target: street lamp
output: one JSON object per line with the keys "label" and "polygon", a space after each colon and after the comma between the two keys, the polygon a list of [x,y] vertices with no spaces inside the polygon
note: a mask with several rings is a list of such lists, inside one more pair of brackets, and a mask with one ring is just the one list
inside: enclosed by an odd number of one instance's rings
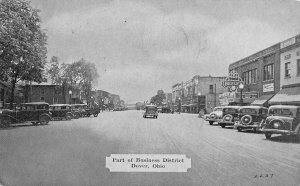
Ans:
{"label": "street lamp", "polygon": [[240,105],[242,106],[243,105],[243,101],[242,92],[244,88],[244,84],[242,83],[239,84],[240,94]]}
{"label": "street lamp", "polygon": [[201,93],[199,91],[198,96],[198,114],[200,111],[200,99]]}
{"label": "street lamp", "polygon": [[69,102],[71,105],[71,100],[72,90],[69,90],[68,94],[69,92],[69,99],[70,97]]}

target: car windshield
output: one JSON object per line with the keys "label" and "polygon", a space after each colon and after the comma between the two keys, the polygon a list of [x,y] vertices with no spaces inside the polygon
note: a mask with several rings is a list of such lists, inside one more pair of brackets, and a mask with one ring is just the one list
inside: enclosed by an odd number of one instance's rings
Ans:
{"label": "car windshield", "polygon": [[214,111],[222,111],[222,108],[214,108],[213,112]]}
{"label": "car windshield", "polygon": [[156,111],[158,109],[155,107],[146,107],[146,111]]}
{"label": "car windshield", "polygon": [[272,109],[269,111],[269,115],[281,116],[285,116],[292,117],[296,115],[296,111],[291,109],[285,109],[275,108],[277,109]]}
{"label": "car windshield", "polygon": [[223,111],[226,113],[237,113],[238,111],[238,109],[232,108],[225,108]]}
{"label": "car windshield", "polygon": [[243,110],[242,108],[240,112],[244,114],[256,114],[259,112],[255,109],[247,108],[243,108]]}

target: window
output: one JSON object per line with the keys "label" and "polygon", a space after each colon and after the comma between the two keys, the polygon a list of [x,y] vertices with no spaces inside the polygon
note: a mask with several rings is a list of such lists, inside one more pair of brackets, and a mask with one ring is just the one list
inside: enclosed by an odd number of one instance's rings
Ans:
{"label": "window", "polygon": [[47,108],[47,106],[45,105],[37,105],[37,109],[39,110],[43,110]]}
{"label": "window", "polygon": [[285,63],[285,77],[290,77],[290,62],[286,62],[288,63]]}
{"label": "window", "polygon": [[265,65],[264,68],[264,74],[263,79],[264,81],[273,80],[274,78],[274,64],[268,64],[270,65]]}
{"label": "window", "polygon": [[253,84],[257,82],[257,69],[253,69],[245,72],[243,72],[243,80],[245,84]]}
{"label": "window", "polygon": [[300,76],[300,59],[297,59],[297,75]]}
{"label": "window", "polygon": [[45,98],[43,97],[40,98],[41,101],[45,101]]}
{"label": "window", "polygon": [[215,92],[213,90],[214,86],[213,85],[209,85],[209,94],[213,94]]}
{"label": "window", "polygon": [[40,90],[41,94],[44,94],[46,92],[44,91],[46,90],[42,89]]}

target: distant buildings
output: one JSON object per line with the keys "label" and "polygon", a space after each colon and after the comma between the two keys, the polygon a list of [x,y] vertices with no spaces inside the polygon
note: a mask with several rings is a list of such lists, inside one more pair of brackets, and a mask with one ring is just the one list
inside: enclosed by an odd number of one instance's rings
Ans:
{"label": "distant buildings", "polygon": [[211,111],[214,107],[220,105],[219,99],[219,95],[227,90],[222,86],[222,82],[224,81],[226,77],[201,76],[198,75],[185,82],[177,83],[172,86],[172,101],[175,110],[183,112],[194,113],[198,113],[200,110],[205,108],[207,111]]}

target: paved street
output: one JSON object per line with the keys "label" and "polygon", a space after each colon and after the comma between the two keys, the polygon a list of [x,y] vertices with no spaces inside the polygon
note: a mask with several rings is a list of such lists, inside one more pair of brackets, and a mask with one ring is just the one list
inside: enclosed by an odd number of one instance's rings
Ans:
{"label": "paved street", "polygon": [[[205,185],[300,185],[300,144],[292,138],[278,136],[271,141],[265,139],[264,135],[248,132],[240,133],[232,129],[223,129],[218,126],[211,126],[195,115],[189,114],[160,114],[158,119],[143,119],[141,111],[125,111],[121,112],[103,112],[96,118],[92,117],[69,121],[60,121],[52,122],[46,126],[21,126],[0,130],[0,184],[13,186],[24,185],[106,185]],[[111,173],[105,167],[105,157],[111,154],[129,154],[127,153],[144,154],[183,154],[192,159],[192,168],[186,173]],[[260,177],[261,173],[269,177]]]}

